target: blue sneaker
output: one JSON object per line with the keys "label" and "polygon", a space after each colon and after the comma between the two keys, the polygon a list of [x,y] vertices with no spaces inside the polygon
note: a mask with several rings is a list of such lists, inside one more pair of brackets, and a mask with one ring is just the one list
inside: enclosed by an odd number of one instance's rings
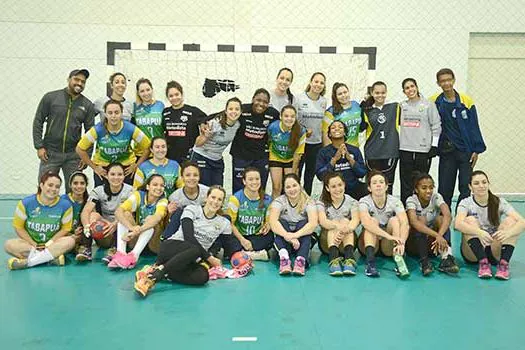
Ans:
{"label": "blue sneaker", "polygon": [[344,260],[342,266],[343,264],[343,274],[346,275],[356,275],[356,267],[357,265],[354,259],[349,258]]}
{"label": "blue sneaker", "polygon": [[375,262],[368,262],[365,268],[365,275],[369,277],[380,277],[380,274],[375,265]]}
{"label": "blue sneaker", "polygon": [[329,274],[332,276],[342,276],[343,274],[343,272],[341,268],[341,262],[342,258],[335,258],[337,259],[333,259],[329,264]]}

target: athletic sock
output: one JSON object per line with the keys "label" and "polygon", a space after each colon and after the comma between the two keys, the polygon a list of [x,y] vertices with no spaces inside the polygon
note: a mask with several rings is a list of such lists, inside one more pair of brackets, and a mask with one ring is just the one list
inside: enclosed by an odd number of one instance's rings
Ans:
{"label": "athletic sock", "polygon": [[505,260],[509,263],[512,256],[514,250],[514,246],[506,244],[503,244],[501,248],[501,259]]}
{"label": "athletic sock", "polygon": [[330,247],[329,248],[329,262],[330,262],[339,257],[339,248],[336,246],[332,246]]}
{"label": "athletic sock", "polygon": [[354,255],[354,249],[355,249],[353,245],[351,244],[349,244],[344,247],[344,258],[346,259],[350,259],[355,260]]}
{"label": "athletic sock", "polygon": [[446,251],[445,250],[442,254],[441,252],[441,259],[444,260],[450,255],[452,255],[452,248],[449,246]]}
{"label": "athletic sock", "polygon": [[123,240],[123,237],[129,233],[129,231],[127,227],[120,223],[118,223],[117,226],[117,251],[124,253],[126,253],[126,248],[127,244],[128,243]]}
{"label": "athletic sock", "polygon": [[367,263],[374,262],[375,262],[375,248],[372,246],[367,246],[366,248],[365,246],[365,251],[366,259]]}
{"label": "athletic sock", "polygon": [[479,238],[472,238],[467,242],[476,257],[479,262],[487,257],[484,249]]}
{"label": "athletic sock", "polygon": [[154,233],[154,230],[155,229],[151,228],[141,233],[138,238],[134,248],[133,248],[132,252],[137,259],[137,261],[139,257],[142,252],[152,237]]}
{"label": "athletic sock", "polygon": [[28,267],[30,267],[42,264],[50,261],[54,259],[53,255],[50,252],[47,248],[43,250],[35,252],[33,255],[28,258],[28,264],[27,262]]}
{"label": "athletic sock", "polygon": [[426,235],[422,233],[416,231],[415,236],[416,244],[420,261],[422,261],[428,259],[428,239]]}
{"label": "athletic sock", "polygon": [[283,248],[279,250],[279,255],[280,259],[285,259],[289,260],[289,255],[288,251],[284,248]]}

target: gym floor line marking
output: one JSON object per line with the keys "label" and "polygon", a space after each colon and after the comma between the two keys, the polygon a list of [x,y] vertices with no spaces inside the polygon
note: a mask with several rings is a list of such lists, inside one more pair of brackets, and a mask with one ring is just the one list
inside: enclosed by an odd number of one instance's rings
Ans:
{"label": "gym floor line marking", "polygon": [[256,342],[258,338],[256,337],[232,337],[232,341],[235,342]]}

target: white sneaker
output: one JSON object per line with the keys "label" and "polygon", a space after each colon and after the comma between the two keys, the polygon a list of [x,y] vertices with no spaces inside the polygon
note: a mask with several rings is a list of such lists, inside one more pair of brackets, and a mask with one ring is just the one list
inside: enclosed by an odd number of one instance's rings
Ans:
{"label": "white sneaker", "polygon": [[269,256],[267,251],[265,250],[261,250],[259,251],[245,251],[245,252],[252,260],[267,261],[269,260]]}

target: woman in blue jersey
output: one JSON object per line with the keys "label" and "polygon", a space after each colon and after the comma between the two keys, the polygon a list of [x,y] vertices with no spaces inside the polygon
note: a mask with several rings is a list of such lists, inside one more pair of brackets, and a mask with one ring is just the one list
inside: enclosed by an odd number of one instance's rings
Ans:
{"label": "woman in blue jersey", "polygon": [[297,119],[297,110],[291,105],[285,105],[281,111],[281,120],[272,122],[268,128],[269,148],[270,153],[269,158],[269,165],[272,182],[272,197],[275,198],[282,194],[282,190],[283,176],[290,173],[298,174],[298,170],[301,158],[305,149],[306,130],[302,128]]}
{"label": "woman in blue jersey", "polygon": [[104,222],[105,229],[103,238],[94,239],[98,247],[108,249],[107,254],[102,260],[106,264],[110,262],[112,257],[116,250],[115,246],[116,242],[116,233],[117,221],[114,214],[118,206],[132,194],[133,188],[131,185],[124,183],[124,169],[122,165],[118,163],[112,163],[107,168],[107,177],[108,181],[102,185],[96,187],[91,191],[86,203],[83,208],[80,216],[84,232],[81,240],[80,240],[76,258],[77,261],[92,261],[92,248],[93,239],[90,228],[92,223],[99,221]]}
{"label": "woman in blue jersey", "polygon": [[150,153],[154,156],[140,164],[135,174],[133,185],[135,189],[143,185],[146,180],[153,174],[158,174],[162,175],[165,181],[165,195],[167,199],[177,188],[181,188],[183,185],[183,181],[181,175],[180,166],[176,161],[166,158],[167,152],[167,141],[162,137],[154,137],[151,142]]}
{"label": "woman in blue jersey", "polygon": [[496,278],[507,281],[510,277],[510,267],[509,263],[520,235],[525,231],[525,219],[504,199],[493,194],[490,190],[490,185],[488,177],[483,171],[477,170],[472,173],[470,181],[469,188],[472,194],[459,202],[455,222],[455,229],[462,233],[462,241],[461,252],[465,261],[479,264],[478,273],[479,278],[487,279],[492,277],[491,265],[497,265]]}
{"label": "woman in blue jersey", "polygon": [[[108,265],[109,268],[117,268],[130,269],[134,268],[142,252],[146,246],[154,253],[158,253],[160,242],[160,235],[163,229],[162,224],[163,220],[167,213],[168,202],[164,195],[164,178],[158,174],[153,174],[147,179],[145,183],[117,208],[115,212],[115,216],[118,221],[117,230],[117,250],[111,261]],[[128,246],[133,249],[128,253],[127,250]]]}
{"label": "woman in blue jersey", "polygon": [[275,88],[270,91],[270,106],[274,108],[280,112],[284,106],[289,105],[294,105],[295,99],[290,89],[290,86],[293,81],[293,73],[291,69],[285,67],[280,69],[276,78],[276,83]]}
{"label": "woman in blue jersey", "polygon": [[225,256],[230,256],[235,252],[243,250],[254,260],[269,260],[268,251],[272,247],[274,240],[273,234],[270,230],[269,223],[267,219],[268,213],[268,208],[271,202],[271,197],[267,195],[261,185],[261,176],[259,170],[253,167],[247,167],[243,175],[243,180],[244,188],[238,191],[231,196],[229,200],[227,214],[230,218],[233,235],[230,246],[225,246]]}
{"label": "woman in blue jersey", "polygon": [[[279,274],[284,275],[292,273],[299,276],[304,276],[311,245],[311,239],[318,224],[318,218],[316,204],[306,193],[302,187],[298,176],[294,173],[285,175],[284,180],[284,194],[275,199],[271,204],[269,210],[270,211],[269,218],[270,227],[275,236],[275,246],[278,251],[280,262]],[[296,257],[292,269],[291,256],[293,253]]]}
{"label": "woman in blue jersey", "polygon": [[200,134],[196,139],[192,154],[190,158],[199,165],[201,178],[200,182],[206,186],[217,185],[223,185],[224,175],[224,166],[223,153],[233,140],[240,125],[238,120],[241,114],[241,109],[242,103],[237,97],[232,97],[226,103],[225,110],[219,113],[217,117],[200,126]]}
{"label": "woman in blue jersey", "polygon": [[[351,275],[355,275],[357,264],[354,255],[356,237],[355,230],[360,223],[359,214],[358,202],[354,199],[345,193],[345,183],[341,174],[332,172],[326,175],[323,180],[323,188],[320,199],[317,204],[319,220],[322,229],[319,242],[319,246],[321,251],[329,255],[329,272],[331,276]],[[342,250],[343,257],[339,257]]]}
{"label": "woman in blue jersey", "polygon": [[111,95],[99,98],[93,102],[95,109],[99,115],[100,119],[100,122],[104,123],[105,119],[104,105],[107,101],[112,100],[119,101],[123,105],[123,109],[122,118],[125,120],[130,121],[132,116],[133,108],[133,103],[126,100],[124,96],[127,86],[127,79],[123,73],[118,72],[112,74],[109,78],[109,82],[111,89]]}
{"label": "woman in blue jersey", "polygon": [[8,259],[7,265],[9,269],[14,270],[27,268],[53,261],[56,265],[65,265],[64,255],[75,247],[75,239],[70,234],[72,227],[73,210],[69,201],[59,196],[60,187],[62,181],[56,173],[49,172],[42,174],[37,193],[20,200],[16,208],[13,223],[18,238],[10,239],[5,242],[4,247],[6,252],[15,257]]}
{"label": "woman in blue jersey", "polygon": [[365,160],[368,170],[378,170],[385,174],[388,181],[388,193],[392,195],[392,190],[395,178],[395,171],[397,166],[399,155],[399,135],[398,130],[399,126],[400,108],[398,103],[385,103],[387,92],[387,87],[384,82],[378,81],[372,85],[371,96],[367,99],[363,105],[363,120],[361,126],[361,130],[366,130],[366,142],[364,148],[364,152]]}
{"label": "woman in blue jersey", "polygon": [[222,235],[231,235],[231,224],[228,219],[220,215],[225,196],[225,190],[219,186],[213,186],[208,190],[204,206],[196,205],[189,205],[184,210],[181,221],[181,226],[175,234],[161,243],[159,253],[154,266],[146,266],[140,271],[136,273],[136,281],[133,288],[144,298],[155,285],[162,280],[168,279],[173,282],[189,285],[204,285],[209,281],[208,266],[222,266],[221,261],[212,255],[208,251],[218,237]]}
{"label": "woman in blue jersey", "polygon": [[300,171],[301,174],[304,165],[304,188],[307,194],[311,196],[313,180],[315,176],[317,155],[322,146],[322,123],[326,109],[327,102],[324,96],[326,89],[326,77],[322,72],[317,72],[312,75],[309,83],[304,92],[298,95],[295,102],[297,109],[297,114],[299,122],[306,130],[305,152],[301,160]]}
{"label": "woman in blue jersey", "polygon": [[414,180],[414,194],[406,199],[406,206],[409,223],[411,228],[406,249],[408,254],[418,256],[420,263],[420,267],[423,275],[428,276],[433,272],[434,268],[429,258],[429,255],[441,255],[441,261],[438,267],[438,271],[449,273],[459,273],[459,268],[452,254],[450,229],[451,217],[450,209],[440,194],[434,191],[434,182],[431,176],[425,173],[416,173]]}
{"label": "woman in blue jersey", "polygon": [[367,180],[370,194],[360,199],[359,203],[360,219],[364,229],[359,240],[359,249],[361,253],[366,256],[366,263],[365,274],[370,277],[380,277],[375,264],[375,254],[380,251],[383,255],[388,257],[393,256],[397,266],[397,272],[400,278],[408,277],[409,273],[403,258],[405,252],[404,245],[408,237],[409,229],[408,221],[404,207],[400,200],[387,193],[388,183],[385,174],[376,170],[374,170],[368,173]]}
{"label": "woman in blue jersey", "polygon": [[[136,82],[136,101],[133,106],[133,112],[131,122],[139,127],[149,139],[158,136],[164,136],[164,130],[162,122],[163,117],[164,103],[161,101],[155,100],[153,93],[153,89],[150,79],[142,78]],[[143,150],[139,149],[135,149],[138,156],[142,155]]]}
{"label": "woman in blue jersey", "polygon": [[[150,142],[149,138],[137,127],[129,122],[122,120],[122,105],[119,101],[109,100],[104,106],[106,117],[104,123],[99,123],[90,129],[87,133],[83,135],[76,148],[76,151],[83,162],[93,169],[95,186],[101,185],[107,176],[107,166],[112,163],[119,162],[124,166],[125,182],[129,184],[133,183],[133,176],[138,166],[144,161],[148,159]],[[137,148],[141,149],[142,155],[136,163],[136,157],[131,148],[132,141],[134,141]],[[96,143],[95,152],[92,159],[89,158],[88,150]]]}
{"label": "woman in blue jersey", "polygon": [[359,143],[360,125],[362,121],[361,112],[361,108],[358,102],[351,99],[349,90],[346,84],[337,82],[332,86],[332,105],[326,111],[322,122],[323,140],[323,145],[326,146],[330,144],[330,139],[328,136],[329,127],[334,120],[342,121],[346,127],[345,142],[355,147],[359,147]]}

